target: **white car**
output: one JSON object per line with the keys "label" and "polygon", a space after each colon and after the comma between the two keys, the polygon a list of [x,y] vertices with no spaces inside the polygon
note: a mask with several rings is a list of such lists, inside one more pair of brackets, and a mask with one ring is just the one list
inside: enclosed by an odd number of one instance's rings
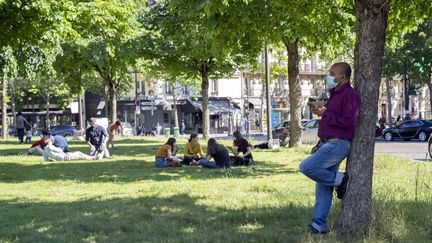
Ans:
{"label": "white car", "polygon": [[313,119],[309,121],[308,121],[301,126],[302,132],[301,139],[302,143],[307,144],[316,144],[318,141],[319,140],[318,135],[318,129],[320,121],[320,119]]}
{"label": "white car", "polygon": [[133,129],[130,123],[125,122],[123,123],[122,124],[122,133],[121,131],[122,136],[133,136]]}

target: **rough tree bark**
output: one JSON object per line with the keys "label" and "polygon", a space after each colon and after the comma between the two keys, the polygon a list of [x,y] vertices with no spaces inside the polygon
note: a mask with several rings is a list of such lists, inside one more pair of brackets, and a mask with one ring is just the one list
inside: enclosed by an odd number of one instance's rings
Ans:
{"label": "rough tree bark", "polygon": [[389,6],[389,0],[356,0],[356,24],[357,36],[355,49],[354,72],[354,86],[361,98],[360,112],[358,121],[356,127],[356,134],[352,144],[351,152],[348,158],[347,169],[351,174],[352,178],[349,190],[342,204],[337,226],[337,235],[343,238],[354,238],[368,233],[371,221],[372,193],[373,160],[374,156],[374,130],[377,117],[379,90],[381,79],[381,73]]}
{"label": "rough tree bark", "polygon": [[386,120],[388,127],[392,127],[393,120],[392,119],[392,111],[391,94],[391,90],[389,77],[385,79],[386,83],[386,87],[387,101],[387,122]]}
{"label": "rough tree bark", "polygon": [[178,113],[177,106],[177,92],[176,92],[178,87],[177,86],[177,82],[175,82],[173,90],[173,115],[174,123],[174,127],[179,127]]}
{"label": "rough tree bark", "polygon": [[117,92],[115,83],[113,80],[109,80],[108,83],[108,89],[110,105],[110,110],[111,122],[113,122],[117,121]]}
{"label": "rough tree bark", "polygon": [[46,125],[45,129],[49,129],[51,124],[50,117],[50,107],[49,109],[50,103],[50,96],[49,91],[47,91],[46,96],[46,108],[45,121],[46,119],[45,127]]}
{"label": "rough tree bark", "polygon": [[12,120],[11,124],[15,124],[16,122],[16,108],[15,104],[14,87],[14,80],[16,79],[11,79],[9,83],[10,98],[11,108],[12,115],[13,121]]}
{"label": "rough tree bark", "polygon": [[260,118],[260,132],[264,132],[265,119],[263,119],[264,115],[265,101],[265,96],[266,92],[265,87],[265,83],[262,83],[262,88],[261,101]]}
{"label": "rough tree bark", "polygon": [[432,82],[430,81],[426,83],[429,91],[429,100],[430,110],[432,113]]}
{"label": "rough tree bark", "polygon": [[299,146],[300,142],[301,134],[300,124],[301,120],[300,112],[301,102],[301,90],[299,76],[299,66],[298,39],[293,40],[289,37],[284,38],[284,43],[287,49],[288,55],[288,72],[289,92],[290,114],[290,126],[289,130],[290,134],[289,147],[295,147]]}
{"label": "rough tree bark", "polygon": [[202,98],[202,126],[203,138],[208,140],[209,136],[209,114],[208,105],[209,97],[208,93],[209,87],[208,70],[208,66],[206,64],[202,64],[201,67],[200,73],[201,73],[202,82],[201,86]]}
{"label": "rough tree bark", "polygon": [[7,139],[8,133],[7,114],[7,99],[6,101],[7,95],[7,83],[6,78],[2,78],[2,139]]}

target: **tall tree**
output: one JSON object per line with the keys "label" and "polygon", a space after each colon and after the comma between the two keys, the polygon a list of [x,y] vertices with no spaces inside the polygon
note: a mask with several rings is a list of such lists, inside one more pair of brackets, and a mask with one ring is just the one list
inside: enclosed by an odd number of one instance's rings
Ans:
{"label": "tall tree", "polygon": [[[208,1],[206,8],[211,14],[209,18],[209,24],[216,22],[215,27],[220,30],[214,32],[229,43],[241,42],[240,47],[244,53],[254,53],[256,57],[265,44],[282,42],[286,48],[288,60],[287,64],[288,70],[289,97],[290,107],[290,147],[299,146],[301,134],[300,123],[301,118],[300,111],[302,103],[299,73],[299,60],[320,50],[323,57],[332,57],[346,45],[351,46],[352,35],[350,24],[354,21],[349,6],[342,0],[335,1],[327,0],[321,1],[299,0],[288,2],[282,0],[268,1],[251,0],[247,1],[218,2]],[[301,56],[299,51],[301,47],[306,49],[306,55]]]}
{"label": "tall tree", "polygon": [[[384,58],[384,73],[386,77],[391,78],[396,75],[399,74],[407,78],[412,79],[415,84],[427,86],[430,94],[429,99],[431,105],[430,109],[432,110],[432,51],[432,20],[428,19],[417,26],[417,29],[411,32],[404,34],[400,41],[400,45],[394,46],[387,46]],[[409,89],[406,89],[406,97],[408,94]],[[408,73],[410,77],[406,77]]]}
{"label": "tall tree", "polygon": [[[352,143],[352,148],[348,160],[347,169],[352,175],[350,190],[342,203],[341,211],[339,216],[337,232],[339,235],[351,237],[363,234],[368,231],[371,219],[371,207],[373,164],[374,138],[374,130],[370,128],[375,127],[378,106],[379,90],[381,79],[381,70],[384,51],[387,23],[389,11],[389,1],[385,0],[356,0],[356,14],[357,20],[356,24],[357,36],[355,51],[354,76],[354,85],[361,98],[360,112],[358,121],[356,127],[356,135]],[[366,153],[363,151],[372,151],[372,153]]]}
{"label": "tall tree", "polygon": [[8,84],[10,80],[16,77],[17,71],[17,63],[11,47],[7,46],[0,49],[0,77],[2,81],[2,135],[2,139],[6,139],[8,134],[7,113],[7,97]]}
{"label": "tall tree", "polygon": [[403,33],[414,29],[415,25],[430,15],[432,6],[429,1],[422,0],[410,1],[399,1],[392,4],[390,9],[390,0],[355,0],[356,16],[356,39],[354,73],[354,85],[361,98],[360,114],[356,127],[356,135],[352,143],[351,153],[348,158],[347,169],[352,176],[349,192],[343,201],[338,221],[337,232],[339,236],[352,238],[367,234],[371,221],[372,185],[374,146],[374,129],[377,117],[379,92],[386,34],[388,35],[388,44],[395,44]]}
{"label": "tall tree", "polygon": [[180,74],[185,75],[192,79],[201,79],[202,109],[202,123],[203,137],[209,138],[209,112],[208,108],[209,92],[209,80],[227,76],[233,73],[236,69],[244,60],[240,54],[236,53],[232,45],[228,45],[221,39],[214,39],[212,33],[215,27],[208,23],[208,16],[203,7],[204,3],[193,2],[182,0],[173,0],[169,1],[160,1],[151,6],[148,11],[142,14],[142,18],[143,28],[153,33],[150,43],[146,40],[146,46],[152,46],[152,55],[158,64],[172,74]]}
{"label": "tall tree", "polygon": [[[136,59],[135,38],[140,35],[136,15],[138,8],[135,2],[131,0],[126,1],[110,0],[108,1],[89,1],[78,2],[73,11],[76,17],[72,22],[72,26],[78,34],[76,38],[63,42],[62,47],[65,54],[58,58],[56,66],[60,69],[64,76],[77,77],[73,73],[79,73],[83,75],[86,73],[93,73],[98,75],[100,84],[99,93],[105,93],[106,88],[110,107],[110,119],[113,121],[117,120],[117,96],[121,91],[130,87],[132,81],[130,68],[134,66]],[[71,85],[80,87],[75,82],[82,83],[82,79],[69,79]],[[65,73],[72,73],[66,76]]]}
{"label": "tall tree", "polygon": [[[69,24],[69,17],[64,14],[67,9],[74,4],[70,0],[49,1],[44,0],[24,1],[4,0],[0,2],[0,34],[0,48],[11,48],[13,56],[20,52],[19,47],[21,45],[30,45],[38,42],[43,35],[48,31],[54,31],[62,35],[70,34],[72,32]],[[5,89],[2,93],[2,99],[3,101],[7,100]],[[2,123],[6,124],[7,115],[3,115],[2,118],[3,119]],[[11,62],[17,57],[9,56]],[[5,66],[0,65],[0,71],[1,73]],[[7,80],[2,80],[2,83],[7,82]],[[2,129],[7,129],[4,125]]]}

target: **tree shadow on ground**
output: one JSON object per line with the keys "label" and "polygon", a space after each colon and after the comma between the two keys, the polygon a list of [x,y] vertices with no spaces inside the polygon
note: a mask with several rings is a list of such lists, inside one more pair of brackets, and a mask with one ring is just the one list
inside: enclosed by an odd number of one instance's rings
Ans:
{"label": "tree shadow on ground", "polygon": [[[99,182],[109,182],[124,183],[145,180],[153,180],[160,181],[182,179],[200,179],[204,180],[208,179],[226,177],[238,178],[263,177],[271,175],[287,174],[292,173],[299,173],[297,169],[293,169],[286,165],[261,161],[256,161],[258,165],[246,167],[245,166],[237,167],[232,167],[230,171],[218,170],[213,170],[191,166],[184,166],[181,168],[154,168],[154,155],[159,146],[155,141],[147,141],[147,143],[118,143],[118,149],[110,151],[115,159],[104,159],[100,161],[73,161],[57,162],[38,164],[34,163],[36,159],[42,162],[42,156],[18,156],[21,158],[20,163],[9,162],[5,163],[0,163],[0,182],[16,183],[28,181],[43,180],[77,180],[84,183]],[[70,150],[89,153],[88,148],[85,144],[73,144],[70,145]],[[23,152],[19,149],[10,149],[1,151],[0,155],[17,155],[18,151]]]}
{"label": "tree shadow on ground", "polygon": [[138,242],[271,242],[290,242],[306,240],[310,236],[306,226],[309,219],[305,216],[311,213],[311,208],[288,205],[277,207],[259,207],[253,208],[241,207],[237,209],[210,207],[201,203],[199,197],[192,197],[187,194],[179,194],[168,197],[148,196],[131,199],[90,200],[74,202],[20,202],[12,200],[0,201],[0,206],[4,212],[0,221],[0,241],[45,242],[79,242],[83,241]]}
{"label": "tree shadow on ground", "polygon": [[251,167],[237,167],[233,168],[229,171],[221,170],[214,170],[192,166],[184,166],[180,168],[158,168],[154,167],[154,163],[137,159],[135,160],[122,160],[116,161],[110,160],[74,162],[51,162],[40,164],[34,164],[28,165],[21,163],[0,163],[0,182],[11,183],[17,183],[41,180],[75,180],[83,183],[106,182],[125,183],[137,181],[148,180],[162,181],[184,179],[205,180],[224,177],[237,178],[264,177],[270,175],[293,173],[298,173],[297,171],[285,167],[274,165],[267,166],[262,168],[258,164],[254,172]]}

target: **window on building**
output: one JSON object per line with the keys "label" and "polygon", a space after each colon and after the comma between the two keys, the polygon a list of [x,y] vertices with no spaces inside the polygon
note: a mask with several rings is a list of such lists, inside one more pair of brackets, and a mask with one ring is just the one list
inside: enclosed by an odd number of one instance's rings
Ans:
{"label": "window on building", "polygon": [[164,113],[164,123],[167,123],[165,124],[169,123],[169,114],[168,113]]}
{"label": "window on building", "polygon": [[167,82],[165,82],[165,94],[168,95],[173,95],[174,93],[174,89],[173,85]]}
{"label": "window on building", "polygon": [[218,93],[218,84],[217,80],[212,80],[211,82],[210,80],[210,85],[211,95],[217,95]]}
{"label": "window on building", "polygon": [[184,86],[183,89],[183,95],[188,96],[189,96],[190,92],[187,86]]}

